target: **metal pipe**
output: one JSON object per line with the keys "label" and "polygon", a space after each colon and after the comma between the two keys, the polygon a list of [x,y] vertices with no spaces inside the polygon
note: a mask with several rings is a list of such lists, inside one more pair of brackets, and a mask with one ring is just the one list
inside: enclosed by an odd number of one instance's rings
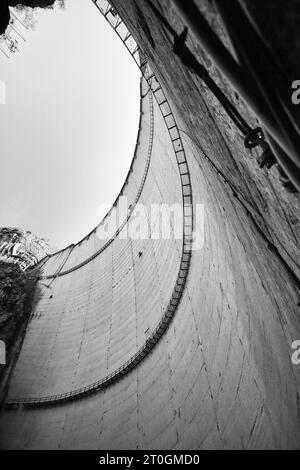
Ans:
{"label": "metal pipe", "polygon": [[213,59],[216,65],[230,82],[235,89],[252,108],[264,125],[267,130],[288,155],[293,155],[293,160],[297,162],[298,156],[294,152],[290,145],[286,141],[280,130],[275,119],[259,102],[259,96],[255,96],[247,78],[240,67],[225,47],[200,13],[193,0],[173,0],[180,14],[190,29],[207,52]]}
{"label": "metal pipe", "polygon": [[[236,47],[243,66],[246,67],[249,74],[258,85],[261,91],[262,98],[269,108],[271,113],[275,118],[282,133],[285,139],[292,151],[289,155],[296,167],[300,168],[300,136],[296,129],[296,121],[300,122],[300,115],[299,111],[295,110],[295,120],[293,120],[293,111],[289,109],[287,91],[288,87],[277,64],[250,23],[243,10],[235,0],[231,2],[230,14],[222,0],[215,0],[215,2],[235,47]],[[283,98],[284,104],[289,111],[288,114],[281,101]],[[276,80],[276,89],[274,89],[274,81]]]}
{"label": "metal pipe", "polygon": [[183,64],[194,71],[209,88],[220,102],[229,116],[235,123],[242,133],[246,136],[251,131],[250,127],[227,97],[210,76],[208,72],[205,68],[197,59],[187,46],[186,41],[187,30],[180,35],[178,35],[174,28],[170,24],[154,4],[149,0],[148,1],[149,7],[151,8],[155,15],[164,26],[174,39],[174,53],[179,56]]}

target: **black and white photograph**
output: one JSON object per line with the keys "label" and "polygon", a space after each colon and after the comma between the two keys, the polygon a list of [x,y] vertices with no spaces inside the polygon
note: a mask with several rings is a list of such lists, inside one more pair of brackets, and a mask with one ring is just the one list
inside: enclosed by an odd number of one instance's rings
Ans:
{"label": "black and white photograph", "polygon": [[44,464],[104,468],[134,469],[150,466],[203,467],[203,451],[275,451],[300,450],[300,0],[0,0],[0,457],[18,465]]}

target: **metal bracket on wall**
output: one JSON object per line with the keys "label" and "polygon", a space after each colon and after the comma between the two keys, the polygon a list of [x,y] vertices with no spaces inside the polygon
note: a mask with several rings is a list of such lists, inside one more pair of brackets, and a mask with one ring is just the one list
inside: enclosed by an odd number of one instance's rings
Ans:
{"label": "metal bracket on wall", "polygon": [[234,88],[243,98],[258,116],[267,135],[271,137],[269,143],[277,161],[299,192],[300,188],[300,111],[292,107],[286,93],[287,87],[281,70],[255,28],[249,19],[238,1],[232,0],[229,10],[222,0],[214,0],[217,9],[224,23],[228,33],[238,54],[239,62],[234,58],[210,26],[193,0],[187,2],[183,0],[173,0],[184,23],[193,33],[201,46],[214,61],[216,65]]}

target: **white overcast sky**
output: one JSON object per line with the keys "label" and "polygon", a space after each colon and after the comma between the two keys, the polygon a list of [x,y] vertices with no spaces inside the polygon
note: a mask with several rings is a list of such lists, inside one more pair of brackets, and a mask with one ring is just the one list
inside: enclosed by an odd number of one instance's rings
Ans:
{"label": "white overcast sky", "polygon": [[97,210],[100,204],[111,204],[116,198],[128,171],[135,146],[139,117],[139,70],[121,42],[90,0],[66,0],[66,10],[38,11],[38,24],[35,31],[25,31],[26,43],[20,47],[21,51],[8,60],[0,54],[0,79],[6,83],[6,105],[0,105],[1,155],[0,180],[0,226],[19,226],[47,239],[57,248],[61,248],[80,239],[96,226],[99,221]]}

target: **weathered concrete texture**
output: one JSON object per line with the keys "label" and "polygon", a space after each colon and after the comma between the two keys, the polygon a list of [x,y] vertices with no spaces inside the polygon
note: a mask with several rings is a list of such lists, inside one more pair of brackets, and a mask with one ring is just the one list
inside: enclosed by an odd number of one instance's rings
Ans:
{"label": "weathered concrete texture", "polygon": [[[299,309],[299,293],[292,278],[272,251],[243,207],[207,162],[199,146],[217,163],[255,208],[255,216],[263,227],[270,226],[269,237],[285,250],[286,260],[296,271],[296,241],[287,221],[296,228],[296,197],[281,191],[275,172],[268,175],[257,168],[253,156],[246,154],[239,136],[199,83],[173,54],[170,40],[156,22],[145,1],[136,2],[115,0],[114,3],[153,61],[153,66],[165,85],[180,128],[192,135],[192,139],[184,134],[184,144],[190,167],[193,189],[193,203],[205,204],[205,241],[203,249],[193,252],[187,285],[175,316],[167,332],[146,359],[128,375],[105,391],[69,404],[42,409],[5,411],[1,417],[2,448],[101,449],[275,449],[299,448],[300,438],[300,368],[292,365],[290,357],[292,341],[300,338]],[[181,243],[172,239],[140,241],[115,240],[101,254],[79,269],[53,280],[50,289],[46,289],[33,314],[10,390],[10,397],[36,397],[69,391],[96,380],[128,359],[156,325],[170,297],[180,261]],[[155,106],[153,152],[140,200],[147,205],[156,202],[181,202],[181,186],[173,150],[157,105]],[[75,267],[103,246],[93,233],[78,246],[69,248],[49,259],[42,268],[45,276]],[[145,152],[149,142],[149,112],[142,115],[137,156],[125,190],[133,200],[146,164]],[[179,30],[179,20],[166,0],[161,9]],[[270,181],[277,185],[280,207],[270,189]],[[281,211],[289,205],[292,216],[284,218]],[[148,97],[144,97],[143,106],[149,106]],[[150,25],[146,32],[141,29],[144,24]],[[198,52],[192,39],[189,44]]]}
{"label": "weathered concrete texture", "polygon": [[[259,152],[244,149],[243,138],[216,99],[196,75],[183,65],[180,60],[173,52],[173,38],[155,17],[146,0],[125,2],[114,0],[113,3],[138,42],[150,58],[154,71],[163,83],[182,123],[182,129],[190,134],[197,145],[201,146],[212,161],[227,177],[250,209],[258,223],[277,247],[286,261],[300,277],[299,253],[300,223],[298,215],[300,211],[299,196],[287,193],[281,186],[276,166],[270,170],[260,169],[256,160]],[[259,123],[251,111],[223,78],[220,72],[216,70],[211,60],[202,50],[193,36],[188,35],[187,45],[200,61],[205,65],[212,76],[252,126],[256,127]],[[231,48],[230,42],[209,0],[197,0],[197,4],[227,47]],[[164,0],[155,4],[177,32],[181,33],[184,26],[178,16],[171,0]],[[289,10],[294,32],[295,28],[292,18],[297,13],[292,3],[288,6],[284,4],[277,5],[277,10],[286,10],[282,15],[287,18]],[[275,47],[276,51],[281,52],[283,63],[289,57],[288,63],[291,71],[291,58],[282,52],[282,48]],[[293,50],[299,52],[299,35],[293,34],[290,39],[296,41]],[[298,71],[297,64],[290,75],[288,87],[297,76]],[[262,18],[269,12],[267,8],[258,8]],[[140,21],[142,13],[145,21]],[[284,31],[287,36],[288,27]],[[273,36],[278,39],[278,33]],[[299,16],[295,16],[296,22]]]}
{"label": "weathered concrete texture", "polygon": [[[44,295],[33,314],[12,385],[14,396],[36,397],[63,393],[86,385],[115,370],[130,358],[145,341],[158,322],[169,299],[176,280],[181,251],[181,241],[171,240],[124,240],[117,238],[101,254],[79,269],[57,279],[41,281],[41,286],[44,290]],[[142,193],[142,200],[149,209],[151,203],[181,204],[181,188],[172,146],[157,104],[154,110],[154,120],[158,129],[155,133],[149,171]],[[43,274],[49,273],[53,274],[73,268],[91,256],[105,241],[98,239],[98,232],[93,232],[90,236],[70,250],[55,255],[44,265]],[[122,195],[128,195],[128,204],[132,203],[143,175],[150,131],[149,126],[149,100],[147,96],[143,99],[141,128],[136,157],[128,183]],[[33,365],[36,373],[32,378]],[[149,297],[149,289],[154,290]]]}

